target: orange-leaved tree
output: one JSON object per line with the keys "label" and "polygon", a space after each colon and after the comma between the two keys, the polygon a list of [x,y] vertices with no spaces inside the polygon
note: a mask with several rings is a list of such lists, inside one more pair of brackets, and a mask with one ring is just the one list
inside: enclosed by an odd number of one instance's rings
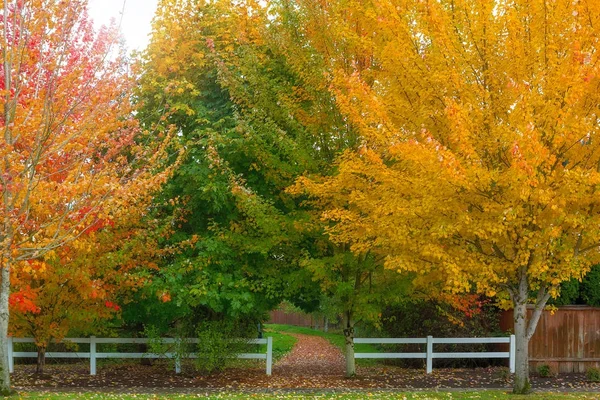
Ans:
{"label": "orange-leaved tree", "polygon": [[[439,0],[374,0],[366,2],[297,2],[312,22],[306,32],[321,46],[335,73],[332,90],[343,113],[359,129],[364,145],[340,158],[336,177],[302,182],[313,197],[325,199],[331,204],[322,217],[335,223],[329,230],[336,241],[351,244],[355,253],[376,252],[386,257],[387,268],[417,274],[421,283],[438,282],[441,290],[457,293],[476,289],[514,308],[514,327],[517,340],[515,392],[529,391],[528,344],[548,299],[558,294],[560,282],[582,277],[600,258],[600,196],[599,73],[600,3],[589,0],[525,0],[503,1]],[[350,73],[347,64],[341,65],[335,50],[352,47],[356,54]],[[534,303],[531,318],[527,313],[527,303]]]}
{"label": "orange-leaved tree", "polygon": [[[84,234],[53,252],[51,256],[20,262],[11,272],[12,291],[9,300],[11,316],[9,330],[11,335],[19,337],[33,337],[38,351],[37,372],[43,374],[46,350],[52,339],[60,343],[70,331],[80,334],[96,334],[105,328],[103,322],[118,316],[121,309],[121,302],[128,302],[131,294],[141,288],[147,281],[144,273],[157,267],[152,260],[158,259],[156,237],[160,237],[160,230],[153,226],[154,222],[138,215],[134,218],[111,220],[99,220],[85,230]],[[147,208],[135,207],[129,210],[129,214],[141,213]]]}
{"label": "orange-leaved tree", "polygon": [[11,271],[28,265],[27,260],[50,260],[60,257],[56,251],[65,244],[76,240],[99,220],[110,221],[127,216],[126,211],[137,205],[143,206],[151,194],[166,178],[168,169],[160,168],[164,161],[166,141],[141,131],[134,119],[129,93],[135,81],[127,61],[117,45],[118,35],[114,29],[102,29],[96,34],[86,13],[87,1],[30,0],[12,1],[4,0],[0,20],[2,62],[0,66],[0,132],[0,194],[2,198],[0,208],[0,251],[2,262],[0,294],[0,391],[10,392],[7,353],[7,338]]}

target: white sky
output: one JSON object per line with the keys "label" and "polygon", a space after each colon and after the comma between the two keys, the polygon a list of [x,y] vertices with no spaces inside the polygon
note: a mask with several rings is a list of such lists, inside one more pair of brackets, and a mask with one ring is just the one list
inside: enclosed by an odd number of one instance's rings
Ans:
{"label": "white sky", "polygon": [[125,3],[125,9],[121,25],[121,31],[125,39],[130,50],[143,50],[148,43],[148,35],[151,30],[150,24],[155,12],[158,0],[89,0],[89,15],[94,21],[96,28],[110,23],[111,18],[115,18],[117,25],[121,17],[121,12]]}

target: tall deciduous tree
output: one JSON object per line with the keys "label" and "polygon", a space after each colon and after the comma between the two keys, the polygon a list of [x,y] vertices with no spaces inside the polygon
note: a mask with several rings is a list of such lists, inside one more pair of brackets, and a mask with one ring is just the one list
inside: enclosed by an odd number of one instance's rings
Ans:
{"label": "tall deciduous tree", "polygon": [[186,279],[185,292],[193,295],[188,304],[198,302],[213,309],[249,312],[284,297],[304,306],[313,305],[323,291],[344,315],[347,344],[347,375],[355,375],[352,336],[356,322],[377,320],[383,304],[401,296],[398,275],[384,270],[377,258],[367,255],[355,256],[345,245],[329,242],[325,230],[327,224],[311,211],[324,206],[319,202],[305,202],[299,191],[287,190],[302,173],[329,173],[334,169],[333,161],[344,149],[358,145],[356,129],[340,112],[328,87],[331,83],[332,71],[320,50],[309,42],[303,27],[306,17],[286,2],[266,4],[251,1],[243,3],[165,0],[160,3],[152,40],[147,53],[146,73],[141,96],[146,102],[144,117],[158,118],[165,109],[171,112],[169,120],[181,127],[181,137],[189,151],[189,159],[177,172],[167,189],[183,200],[186,215],[173,238],[185,239],[195,235],[199,238],[194,247],[174,258],[164,270]]}
{"label": "tall deciduous tree", "polygon": [[[364,138],[361,148],[340,158],[338,175],[322,182],[304,182],[314,196],[338,201],[323,216],[336,224],[329,231],[340,243],[349,243],[357,254],[373,251],[385,256],[387,268],[417,274],[423,283],[442,278],[443,289],[457,292],[475,289],[512,305],[517,343],[517,364],[514,392],[529,391],[528,344],[548,298],[556,296],[561,281],[582,277],[599,258],[600,222],[598,188],[600,183],[599,74],[600,3],[595,1],[547,0],[482,1],[458,0],[425,1],[409,0],[375,0],[366,2],[297,2],[311,18],[314,41],[353,47],[357,57],[350,72],[331,51],[328,59],[336,73],[333,89],[340,107]],[[528,319],[526,306],[533,301],[533,315]],[[324,33],[315,29],[318,25],[332,27]]]}
{"label": "tall deciduous tree", "polygon": [[87,16],[85,0],[38,0],[16,1],[4,0],[0,18],[0,44],[2,52],[0,90],[1,105],[0,180],[1,203],[0,254],[2,261],[0,296],[0,391],[10,391],[7,352],[7,337],[11,270],[27,264],[27,260],[54,257],[56,249],[78,238],[99,219],[108,221],[128,215],[122,213],[150,194],[165,178],[165,174],[156,174],[165,148],[153,149],[141,146],[159,142],[141,132],[132,116],[129,93],[134,83],[127,62],[119,51],[116,31],[105,29],[96,34]]}
{"label": "tall deciduous tree", "polygon": [[[145,103],[140,116],[143,121],[158,121],[166,111],[168,120],[181,130],[178,139],[187,150],[186,158],[164,190],[164,197],[179,200],[160,209],[159,217],[170,216],[175,219],[172,233],[162,245],[182,248],[163,261],[165,267],[157,278],[169,283],[173,302],[189,306],[192,312],[233,316],[248,315],[259,317],[278,303],[285,294],[295,290],[288,283],[287,272],[300,273],[290,243],[297,240],[293,227],[294,219],[287,214],[296,207],[289,197],[281,196],[283,190],[311,161],[305,147],[299,146],[292,136],[298,132],[278,131],[276,122],[261,113],[262,107],[251,111],[235,103],[225,82],[228,67],[236,67],[234,52],[239,49],[235,36],[246,30],[233,29],[234,13],[223,3],[206,4],[200,1],[164,1],[159,3],[151,42],[145,55],[145,70],[139,97]],[[279,74],[282,67],[273,61],[270,66]],[[177,244],[187,241],[193,245],[181,247]]]}

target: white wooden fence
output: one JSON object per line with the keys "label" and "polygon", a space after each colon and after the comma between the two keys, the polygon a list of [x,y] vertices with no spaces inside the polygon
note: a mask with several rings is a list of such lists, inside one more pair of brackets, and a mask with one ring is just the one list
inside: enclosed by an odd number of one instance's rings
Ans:
{"label": "white wooden fence", "polygon": [[[150,358],[168,358],[175,359],[175,367],[176,373],[181,373],[181,355],[175,352],[157,353],[132,353],[110,352],[97,352],[96,344],[147,344],[156,340],[145,338],[97,338],[93,336],[89,338],[66,338],[61,341],[64,343],[69,342],[71,343],[90,344],[90,352],[46,352],[46,358],[90,358],[90,375],[96,375],[96,360],[102,358],[119,358],[123,359]],[[250,339],[245,342],[249,344],[267,344],[266,353],[242,353],[237,355],[238,358],[245,359],[266,359],[266,374],[271,376],[273,359],[272,357],[273,349],[273,344],[272,337],[268,337],[263,339]],[[37,358],[37,352],[15,352],[13,348],[13,343],[34,343],[34,339],[30,338],[14,338],[10,337],[8,347],[9,371],[14,373],[14,358]],[[160,344],[172,344],[177,345],[181,343],[188,343],[195,344],[199,343],[199,339],[184,339],[160,338]],[[196,358],[199,356],[193,352],[189,354],[185,354],[185,358]]]}
{"label": "white wooden fence", "polygon": [[[516,351],[515,342],[515,335],[509,337],[467,338],[435,338],[431,336],[424,338],[355,338],[353,343],[386,344],[426,344],[426,352],[412,353],[355,353],[355,358],[373,358],[384,359],[388,358],[405,359],[426,359],[426,372],[431,374],[433,367],[433,358],[508,358],[510,371],[511,373],[515,373],[515,355]],[[459,352],[453,353],[441,352],[437,353],[433,351],[434,344],[494,344],[497,343],[505,343],[509,344],[509,352]]]}

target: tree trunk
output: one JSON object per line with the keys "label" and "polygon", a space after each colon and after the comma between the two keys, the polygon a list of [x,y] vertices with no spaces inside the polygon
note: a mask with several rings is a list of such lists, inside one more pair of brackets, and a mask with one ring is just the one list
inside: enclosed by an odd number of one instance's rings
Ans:
{"label": "tree trunk", "polygon": [[1,269],[0,298],[0,395],[8,395],[12,393],[11,389],[8,356],[8,334],[9,312],[10,277],[10,270],[11,266],[10,262],[10,258],[5,256],[5,262]]}
{"label": "tree trunk", "polygon": [[514,303],[514,327],[516,344],[515,367],[515,374],[513,392],[517,394],[525,394],[530,392],[531,388],[529,380],[529,370],[528,349],[529,339],[527,335],[527,301],[525,300]]}
{"label": "tree trunk", "polygon": [[327,333],[328,331],[328,323],[329,321],[327,316],[325,316],[324,319],[324,323],[323,327],[324,326],[323,330]]}
{"label": "tree trunk", "polygon": [[43,374],[44,372],[45,363],[46,357],[46,347],[38,347],[37,352],[37,360],[36,373],[39,374]]}
{"label": "tree trunk", "polygon": [[344,327],[343,331],[345,340],[345,349],[346,371],[346,377],[354,377],[356,374],[356,370],[354,352],[354,321],[352,317],[352,313],[348,311],[344,313]]}

